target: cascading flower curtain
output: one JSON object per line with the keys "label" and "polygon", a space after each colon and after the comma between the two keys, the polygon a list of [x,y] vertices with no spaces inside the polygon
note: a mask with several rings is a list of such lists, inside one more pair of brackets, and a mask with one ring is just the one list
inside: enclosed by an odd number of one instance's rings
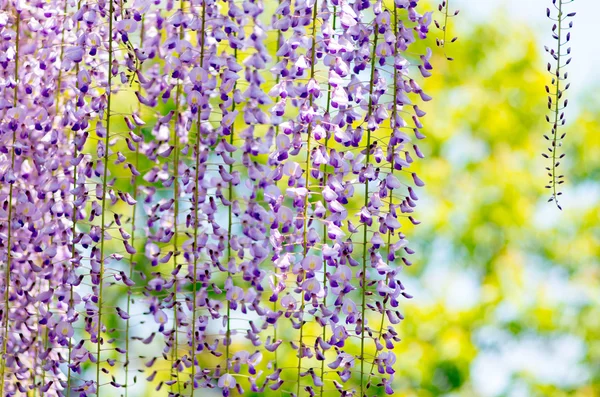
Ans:
{"label": "cascading flower curtain", "polygon": [[242,0],[28,1],[0,0],[0,262],[2,266],[0,395],[97,396],[171,395],[258,395],[332,396],[393,394],[395,356],[393,350],[401,335],[402,300],[411,297],[402,285],[402,268],[411,265],[409,244],[402,227],[420,223],[413,215],[422,183],[412,164],[423,155],[419,147],[424,113],[418,105],[431,99],[420,86],[431,73],[430,51],[417,43],[428,35],[432,15],[415,0]]}

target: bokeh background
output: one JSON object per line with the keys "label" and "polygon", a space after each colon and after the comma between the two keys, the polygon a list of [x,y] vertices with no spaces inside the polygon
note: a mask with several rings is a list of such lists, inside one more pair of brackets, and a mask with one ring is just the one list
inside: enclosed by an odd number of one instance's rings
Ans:
{"label": "bokeh background", "polygon": [[600,150],[600,102],[595,95],[600,83],[600,46],[597,40],[597,17],[600,13],[600,2],[588,0],[575,1],[568,10],[577,11],[573,33],[573,61],[568,70],[572,85],[568,93],[571,104],[567,111],[564,172],[568,178],[564,188],[562,213],[547,201],[545,163],[540,154],[547,147],[541,134],[550,132],[544,118],[546,107],[545,85],[549,82],[543,45],[553,45],[550,33],[552,23],[545,18],[545,7],[552,7],[550,0],[450,1],[450,5],[462,11],[449,28],[460,39],[447,49],[454,62],[437,59],[435,75],[425,85],[435,99],[430,103],[427,127],[429,159],[419,165],[427,181],[426,202],[419,210],[423,224],[416,228],[412,239],[419,247],[420,261],[407,272],[409,288],[415,297],[405,309],[406,319],[400,328],[404,341],[399,346],[399,396],[600,396]]}

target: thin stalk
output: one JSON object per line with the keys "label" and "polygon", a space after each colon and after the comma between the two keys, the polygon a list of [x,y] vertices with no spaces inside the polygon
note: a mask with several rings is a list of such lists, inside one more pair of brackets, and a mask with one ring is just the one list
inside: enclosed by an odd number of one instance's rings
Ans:
{"label": "thin stalk", "polygon": [[[129,317],[126,321],[125,342],[125,347],[126,351],[125,356],[125,382],[124,386],[125,390],[125,397],[128,397],[128,379],[130,361],[129,360],[129,343],[130,321]],[[134,174],[133,187],[132,185],[133,193],[133,198],[135,202],[132,209],[131,221],[132,225],[131,240],[131,245],[135,247],[136,216],[138,185],[138,178]],[[145,30],[144,29],[144,23],[145,19],[143,15],[142,15],[140,31],[140,48],[143,48]],[[130,254],[129,278],[132,279],[134,264],[134,254]],[[139,170],[139,143],[136,143],[135,160],[135,168]],[[127,296],[127,312],[130,316],[131,300],[131,292],[129,289]],[[141,111],[142,107],[140,102],[138,102],[138,116]],[[138,92],[142,90],[141,82],[138,81]],[[138,134],[141,134],[141,127],[138,127]]]}
{"label": "thin stalk", "polygon": [[195,383],[195,368],[196,346],[196,337],[195,333],[196,319],[196,306],[197,282],[196,278],[197,272],[197,263],[198,249],[197,245],[198,231],[198,193],[199,165],[200,149],[201,113],[199,109],[198,113],[197,124],[197,134],[198,134],[196,146],[196,169],[195,173],[194,208],[194,231],[193,256],[194,260],[193,267],[192,286],[193,290],[192,301],[192,314],[191,337],[192,341],[191,350],[192,369],[191,378],[192,396],[194,395]]}
{"label": "thin stalk", "polygon": [[[274,349],[274,370],[277,371],[278,365],[278,349]],[[278,29],[277,38],[277,49],[281,45],[282,35],[283,37],[282,31]],[[273,326],[273,341],[275,342],[277,339],[277,321]],[[277,298],[273,303],[273,312],[277,312]],[[276,84],[280,84],[280,73],[276,73]],[[275,135],[278,136],[279,134],[279,123],[275,127]],[[280,57],[276,54],[276,63],[279,63]],[[278,272],[277,267],[274,267],[274,272],[276,276]],[[282,0],[279,0],[279,4],[281,4]],[[277,281],[277,278],[274,279]]]}
{"label": "thin stalk", "polygon": [[[70,397],[71,393],[71,369],[70,365],[72,354],[72,344],[69,339],[68,348],[68,361],[69,365],[67,367],[67,384],[66,389],[67,393],[67,397]],[[77,210],[73,204],[72,227],[72,238],[75,238],[77,221]],[[78,157],[78,151],[76,141],[76,132],[73,132],[73,158]],[[73,172],[73,187],[76,188],[77,182],[77,177],[78,169],[77,165],[74,165]],[[70,288],[70,295],[68,308],[71,308],[74,301],[74,295],[73,286],[71,283]],[[74,258],[76,250],[75,244],[72,244],[71,251],[71,258]],[[79,63],[75,63],[75,75],[79,75]],[[79,79],[76,77],[76,88],[79,92]],[[79,10],[81,6],[81,0],[78,1],[77,10]],[[71,271],[74,272],[74,264],[71,264]],[[75,110],[78,109],[77,100],[75,102]],[[77,21],[77,31],[79,30],[79,21]],[[75,200],[75,196],[73,196],[73,203]]]}
{"label": "thin stalk", "polygon": [[[232,209],[233,191],[233,186],[231,181],[229,182],[228,197],[229,202],[228,213],[228,234],[227,257],[227,266],[229,270],[229,263],[231,259],[231,243],[230,245],[232,231],[233,217]],[[230,313],[231,309],[230,301],[227,299],[226,316],[226,337],[225,341],[226,357],[226,372],[229,373],[229,368],[231,337]],[[229,139],[229,143],[233,145],[235,126],[235,122],[233,122],[231,126],[231,131]],[[231,110],[234,113],[236,106],[235,100],[233,98]],[[229,167],[229,173],[233,173],[233,162]],[[237,47],[234,50],[234,56],[237,62]],[[234,82],[233,92],[234,94],[238,82]],[[228,279],[231,275],[228,269]]]}
{"label": "thin stalk", "polygon": [[554,125],[554,132],[552,140],[552,185],[554,202],[555,202],[559,209],[561,208],[558,202],[556,173],[557,165],[557,160],[556,155],[557,151],[558,131],[559,115],[560,111],[559,106],[560,84],[561,56],[562,23],[563,16],[562,11],[562,0],[558,0],[558,18],[557,41],[558,45],[557,52],[557,60],[555,94]]}
{"label": "thin stalk", "polygon": [[[72,344],[69,339],[68,348],[68,361],[69,365],[67,365],[67,385],[66,387],[67,397],[70,397],[71,393],[71,369],[70,365],[72,354]],[[77,210],[73,204],[72,227],[72,238],[75,238],[77,221]],[[76,141],[76,132],[73,132],[73,158],[78,157],[78,151]],[[73,170],[73,187],[76,188],[77,182],[77,177],[78,169],[77,165],[74,165]],[[70,287],[69,308],[72,307],[74,300],[74,293],[73,286],[71,283]],[[75,258],[76,249],[75,244],[72,244],[71,249],[71,258]],[[75,75],[79,75],[79,63],[75,63]],[[79,92],[79,80],[77,77],[76,82],[76,88]],[[79,10],[81,5],[81,1],[78,1],[77,10]],[[71,271],[74,272],[74,265],[71,263]],[[75,110],[78,109],[77,100],[75,102]],[[77,32],[79,29],[79,20],[77,23]],[[75,196],[73,196],[73,203],[75,200]]]}
{"label": "thin stalk", "polygon": [[[10,280],[12,233],[12,226],[11,222],[12,216],[12,210],[13,188],[15,181],[9,185],[8,209],[7,230],[7,261],[5,271],[5,283],[4,300],[3,323],[4,333],[2,343],[2,350],[0,372],[0,396],[4,395],[4,391],[7,345],[9,323],[8,319],[9,315],[9,298]],[[14,77],[15,83],[13,99],[13,107],[17,108],[18,102],[18,80],[19,58],[20,30],[20,14],[17,9],[16,23],[15,62]],[[15,146],[17,138],[16,129],[13,132],[11,151],[11,169],[14,170],[15,158]]]}
{"label": "thin stalk", "polygon": [[[274,354],[274,366],[273,364],[274,371],[277,371],[278,367],[278,356],[277,349],[275,349]],[[273,341],[276,342],[277,340],[277,324],[276,322],[273,326]],[[277,312],[277,301],[276,301],[274,302],[273,303],[273,312]],[[274,271],[277,275],[277,271],[276,267]]]}
{"label": "thin stalk", "polygon": [[443,37],[442,42],[442,46],[444,51],[444,55],[448,60],[452,60],[446,53],[446,49],[447,31],[448,27],[449,9],[449,4],[450,0],[446,0],[445,5],[444,16]]}
{"label": "thin stalk", "polygon": [[[325,358],[321,362],[321,374],[322,384],[320,388],[320,396],[323,397],[325,378]],[[329,114],[331,97],[331,89],[328,89],[327,93],[326,114]],[[327,228],[327,224],[323,224],[323,245],[327,245],[327,239],[328,235]],[[333,7],[333,15],[332,28],[335,33],[336,27],[336,19],[337,13],[335,4]],[[326,291],[327,277],[326,265],[323,263],[323,287]],[[327,187],[327,164],[325,164],[323,178],[323,188]],[[327,133],[324,146],[327,153],[329,140],[329,135]],[[323,299],[323,305],[327,307],[327,291],[325,293]],[[323,327],[322,332],[322,336],[323,340],[326,340],[326,327]],[[327,210],[326,208],[324,218],[326,218]]]}
{"label": "thin stalk", "polygon": [[103,283],[105,259],[104,255],[106,226],[105,224],[106,204],[106,194],[108,174],[110,132],[112,84],[113,39],[112,41],[114,5],[114,2],[111,0],[109,8],[109,22],[108,59],[108,72],[106,124],[106,131],[104,152],[102,200],[101,230],[100,251],[100,264],[99,285],[98,308],[97,341],[97,355],[96,378],[96,396],[100,397],[100,377],[101,355],[102,310],[103,290]]}
{"label": "thin stalk", "polygon": [[[394,65],[393,85],[394,95],[394,100],[391,121],[393,119],[392,134],[395,126],[397,111],[397,104],[396,100],[397,94],[398,72],[397,68]],[[385,310],[386,306],[385,301],[382,304],[382,313],[379,327],[379,331],[376,337],[380,340],[385,320]],[[388,266],[391,265],[389,258],[391,241],[392,234],[390,229],[388,231],[387,248],[386,259]],[[397,7],[394,7],[394,34],[398,35],[397,14]],[[366,383],[369,384],[375,364],[375,360],[373,360],[367,381]],[[392,151],[391,166],[390,174],[394,174],[394,154]],[[391,209],[393,205],[393,190],[390,190],[389,208]],[[379,356],[378,352],[376,352],[375,359]],[[398,50],[396,46],[394,56]]]}
{"label": "thin stalk", "polygon": [[[67,377],[67,384],[66,389],[67,393],[67,397],[69,397],[71,392],[71,369],[70,365],[72,354],[72,344],[70,339],[68,345],[68,354]],[[73,205],[72,226],[72,237],[75,237],[77,221],[77,209]],[[71,308],[74,302],[73,287],[71,283],[70,290],[69,304],[68,307]],[[76,187],[77,183],[77,166],[75,165],[73,170],[74,174],[73,186]],[[73,242],[71,249],[71,258],[74,258],[76,249]],[[76,158],[78,154],[77,153],[77,147],[78,146],[74,145],[74,153],[73,157]],[[74,272],[74,266],[72,263],[71,267],[71,271]]]}
{"label": "thin stalk", "polygon": [[[48,337],[49,331],[47,325],[44,330],[44,336],[43,334],[42,344],[45,354],[48,346]],[[46,371],[42,365],[42,372],[41,387],[45,386],[45,381]],[[50,309],[50,303],[46,303],[46,309],[49,313]],[[48,286],[50,289],[51,283],[50,285],[50,281],[48,281]],[[46,358],[47,360],[47,356],[46,354]],[[34,388],[34,392],[35,394],[35,390]],[[41,397],[41,393],[40,391],[40,395]]]}
{"label": "thin stalk", "polygon": [[[179,184],[178,177],[179,155],[179,137],[177,131],[177,126],[180,113],[179,104],[181,93],[181,84],[177,83],[177,88],[175,102],[174,125],[173,133],[174,143],[174,157],[173,161],[174,173],[174,221],[173,225],[174,229],[173,244],[173,269],[177,269],[178,241],[178,226],[179,204]],[[178,281],[176,275],[173,286],[174,300],[173,313],[174,311],[173,342],[171,358],[171,370],[170,379],[173,380],[173,371],[175,368],[175,377],[179,395],[181,392],[181,386],[179,382],[179,372],[175,365],[178,358],[178,308],[177,303]],[[181,25],[179,31],[179,39],[182,40],[184,36],[183,25]],[[182,0],[180,2],[180,9],[183,13],[184,6]],[[171,391],[174,391],[174,385],[171,385]]]}
{"label": "thin stalk", "polygon": [[[192,371],[191,378],[191,396],[194,396],[195,386],[195,377],[196,337],[195,333],[196,319],[197,272],[198,250],[198,227],[199,186],[200,148],[201,124],[201,110],[198,109],[197,125],[196,158],[195,182],[194,197],[194,231],[193,258],[194,262],[193,267],[192,286],[193,290],[192,303],[192,314],[191,337],[192,341],[191,348]],[[204,52],[204,40],[205,18],[206,7],[204,3],[202,6],[202,23],[200,49],[200,67],[203,68]]]}
{"label": "thin stalk", "polygon": [[[365,221],[363,236],[363,259],[361,280],[362,284],[362,296],[361,319],[362,323],[361,338],[361,351],[360,355],[361,363],[360,381],[361,387],[361,392],[360,397],[364,397],[364,391],[365,387],[364,380],[364,360],[365,330],[366,318],[365,320],[366,306],[366,297],[367,279],[366,275],[367,269],[367,238],[368,226]],[[376,56],[375,52],[377,45],[378,37],[377,33],[378,28],[376,23],[375,25],[374,32],[375,34],[373,47],[371,57],[371,71],[369,91],[369,102],[367,115],[371,115],[373,102],[372,99],[375,70],[375,62]],[[368,168],[370,158],[371,132],[367,125],[366,165]],[[367,176],[365,181],[364,204],[365,209],[368,205],[369,197],[369,181]]]}
{"label": "thin stalk", "polygon": [[[443,34],[443,41],[444,47],[446,43],[447,33],[448,20],[449,4],[450,0],[446,0],[445,13],[444,25]],[[394,12],[396,13],[396,9]]]}
{"label": "thin stalk", "polygon": [[[62,74],[63,70],[61,66],[59,69],[57,81],[56,98],[55,103],[58,108],[59,99],[61,91],[62,81]],[[64,29],[61,35],[61,46],[59,58],[61,65],[63,60],[64,52],[64,45],[65,35],[66,29]],[[65,0],[63,12],[65,20],[67,17],[68,3],[69,2]]]}
{"label": "thin stalk", "polygon": [[[396,103],[396,97],[398,94],[398,69],[394,68],[394,103],[392,113],[392,119],[396,124],[396,115],[398,111]],[[383,330],[383,326],[385,323],[385,301],[383,304],[381,315],[381,320],[379,323],[379,331],[377,334],[377,338],[381,338],[381,333]],[[392,240],[392,233],[389,229],[388,234],[387,249],[386,260],[389,267],[390,264],[390,247]],[[398,35],[398,9],[394,6],[394,34]],[[375,368],[375,360],[371,364],[371,368],[369,371],[369,376],[367,379],[367,385],[371,381],[371,377],[373,373],[373,369]],[[391,210],[394,201],[394,191],[390,189],[390,202],[389,206]],[[392,158],[390,172],[392,175],[394,172],[394,155],[392,152]],[[375,354],[375,358],[379,355],[377,351]],[[396,46],[396,51],[399,51]]]}
{"label": "thin stalk", "polygon": [[[311,152],[312,122],[308,125],[307,134],[307,152],[305,168],[305,186],[307,190],[304,201],[303,216],[303,257],[306,258],[308,252],[307,241],[307,228],[308,226],[307,213],[309,202],[309,193],[308,189],[309,185]],[[297,383],[296,396],[300,397],[301,379],[300,373],[301,373],[303,350],[303,345],[304,303],[304,297],[301,296],[301,303],[299,320],[300,322],[299,348],[297,370]],[[316,0],[313,7],[312,26],[311,73],[310,78],[313,79],[314,77],[316,57],[316,35],[317,13],[318,0]],[[314,98],[310,93],[309,106],[312,107]]]}
{"label": "thin stalk", "polygon": [[[62,82],[62,74],[63,70],[62,67],[59,67],[55,97],[55,105],[58,115],[60,108],[60,101]],[[63,60],[64,54],[64,48],[65,36],[66,28],[61,34],[61,39],[59,59],[61,65]],[[46,347],[47,349],[49,332],[48,327],[45,327],[42,343],[45,351]],[[41,386],[45,385],[45,381],[46,371],[44,366],[42,366],[42,381]],[[63,10],[64,17],[66,20],[68,7],[68,2],[65,0]],[[34,385],[36,384],[36,374],[35,369],[33,369]],[[47,307],[47,311],[50,311],[50,305],[48,302]],[[52,287],[50,281],[48,281],[48,288]],[[38,350],[36,349],[36,363],[38,356]],[[35,396],[35,387],[33,392]],[[52,236],[51,239],[52,242]]]}

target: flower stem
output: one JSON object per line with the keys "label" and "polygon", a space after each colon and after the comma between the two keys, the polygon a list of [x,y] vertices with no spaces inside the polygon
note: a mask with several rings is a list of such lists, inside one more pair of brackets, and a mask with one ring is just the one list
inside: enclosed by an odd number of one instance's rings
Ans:
{"label": "flower stem", "polygon": [[[278,365],[278,349],[275,349],[273,353],[274,353],[274,371],[277,371]],[[282,36],[283,36],[282,32],[279,28],[277,31],[277,48],[281,47]],[[273,325],[273,342],[277,342],[277,321]],[[277,299],[275,299],[273,303],[273,312],[277,312]],[[279,84],[281,75],[280,73],[276,73],[276,84]],[[279,134],[279,123],[275,127],[275,133],[277,137]],[[279,55],[276,55],[276,63],[279,63],[280,59]],[[274,266],[274,272],[276,276],[278,272],[278,268]],[[279,0],[279,6],[282,2],[282,0]],[[278,282],[277,276],[274,281]]]}
{"label": "flower stem", "polygon": [[[3,323],[4,333],[2,340],[2,346],[0,372],[0,396],[4,395],[7,346],[9,323],[9,297],[10,281],[12,233],[12,210],[13,188],[15,181],[9,185],[8,207],[7,230],[7,258],[5,272]],[[13,101],[13,107],[17,108],[18,102],[18,80],[19,58],[20,30],[20,12],[16,9],[16,23],[15,60],[14,77],[15,83]],[[11,151],[11,169],[14,173],[15,157],[15,146],[17,138],[16,128],[13,132]]]}
{"label": "flower stem", "polygon": [[[201,113],[198,110],[197,123],[197,140],[195,149],[196,153],[196,160],[195,183],[193,209],[194,213],[193,254],[193,264],[192,287],[193,291],[192,300],[192,313],[191,336],[191,359],[192,363],[191,376],[191,395],[194,396],[195,385],[196,363],[195,365],[196,351],[196,335],[195,331],[196,323],[196,309],[197,279],[198,245],[198,211],[199,201],[198,191],[199,187],[198,182],[199,178],[200,156]],[[202,66],[202,59],[200,64]],[[204,17],[202,19],[204,22]]]}
{"label": "flower stem", "polygon": [[[307,234],[308,222],[307,218],[309,201],[309,188],[310,166],[311,150],[312,122],[308,124],[307,133],[307,150],[305,170],[305,186],[307,190],[304,201],[303,216],[303,256],[305,259],[308,253],[307,238]],[[302,359],[304,352],[303,344],[304,306],[304,297],[301,295],[301,303],[299,320],[300,322],[299,348],[298,357],[297,372],[296,397],[300,396]],[[314,79],[316,56],[316,34],[317,14],[318,0],[315,0],[313,7],[312,26],[312,37],[311,64],[310,79]],[[309,105],[312,109],[314,96],[309,94]]]}
{"label": "flower stem", "polygon": [[[131,245],[135,247],[136,218],[137,206],[138,180],[137,176],[133,175],[133,182],[132,186],[134,203],[132,208],[131,223]],[[129,352],[130,318],[127,318],[126,322],[125,341],[125,382],[124,386],[125,390],[125,397],[128,397],[128,387],[130,359]],[[140,48],[143,48],[144,40],[144,24],[145,20],[144,15],[142,15],[140,31]],[[134,261],[134,254],[130,254],[129,261],[129,279],[131,279],[133,275]],[[139,143],[136,143],[135,160],[135,168],[139,170]],[[127,293],[127,312],[130,316],[131,302],[131,293],[130,289]],[[141,112],[141,103],[138,102],[138,117]],[[142,89],[141,82],[138,82],[138,90],[140,93]],[[137,133],[141,135],[141,127],[138,127]]]}
{"label": "flower stem", "polygon": [[[55,105],[58,111],[59,98],[61,93],[62,79],[62,71],[63,73],[62,67],[59,67],[57,82],[56,92]],[[65,35],[66,29],[64,29],[61,35],[61,39],[60,52],[59,58],[61,65],[63,60],[64,52],[64,47]],[[69,1],[65,0],[63,12],[65,20],[67,18],[68,2]]]}
{"label": "flower stem", "polygon": [[[196,320],[197,268],[198,254],[198,231],[199,227],[198,223],[199,199],[199,178],[200,156],[201,117],[201,110],[198,108],[197,125],[197,137],[195,151],[196,151],[195,178],[194,183],[195,183],[193,207],[194,214],[193,257],[193,265],[192,286],[193,290],[192,301],[191,347],[191,358],[192,362],[191,377],[191,396],[193,396],[195,391],[196,359],[196,332],[195,334]],[[204,38],[206,6],[204,3],[202,6],[202,26],[200,40],[200,67],[203,68],[204,54]]]}
{"label": "flower stem", "polygon": [[[365,359],[364,355],[365,347],[365,338],[366,320],[365,315],[366,311],[367,267],[367,241],[368,225],[365,221],[363,235],[363,259],[361,280],[362,288],[362,294],[361,317],[362,324],[361,337],[361,350],[360,357],[361,363],[360,380],[361,390],[360,397],[364,396],[365,383],[364,382],[364,365]],[[369,91],[369,100],[367,118],[371,114],[373,102],[372,98],[374,85],[376,50],[378,38],[378,27],[375,23],[374,32],[374,42],[371,57],[371,71]],[[370,160],[371,132],[367,125],[366,164],[367,168]],[[369,199],[369,178],[365,177],[364,207],[367,208]]]}
{"label": "flower stem", "polygon": [[100,244],[100,269],[99,278],[98,301],[97,343],[96,389],[96,396],[100,397],[100,378],[101,356],[101,351],[102,313],[103,283],[105,259],[104,255],[106,226],[105,224],[106,204],[106,195],[108,172],[109,150],[110,128],[112,85],[113,39],[112,41],[114,5],[114,2],[111,0],[109,8],[108,53],[108,64],[107,68],[108,74],[106,120],[106,132],[104,146],[103,172],[102,201],[101,229]]}
{"label": "flower stem", "polygon": [[562,29],[562,21],[563,17],[562,8],[563,2],[560,0],[558,2],[558,16],[557,41],[558,45],[557,50],[556,67],[556,81],[554,97],[555,101],[554,118],[554,133],[552,139],[552,180],[553,198],[555,203],[559,209],[561,208],[558,202],[556,169],[557,171],[557,156],[556,158],[557,151],[558,133],[559,115],[560,111],[559,104],[559,96],[561,93],[560,89],[561,51]]}
{"label": "flower stem", "polygon": [[[326,265],[323,263],[323,287],[325,291],[323,299],[323,305],[327,307],[327,276]],[[321,376],[322,384],[320,388],[320,396],[323,397],[325,378],[325,358],[321,362]],[[328,89],[327,94],[326,110],[324,114],[329,114],[331,98],[331,89]],[[332,28],[334,32],[336,28],[336,22],[337,12],[335,4],[333,7],[333,15]],[[328,235],[326,222],[323,226],[323,245],[327,245],[327,239]],[[323,177],[323,188],[327,187],[327,165],[325,163]],[[324,146],[326,151],[328,150],[329,140],[329,135],[327,133]],[[326,334],[327,328],[324,326],[322,330],[322,339],[326,341]],[[327,209],[325,211],[324,219],[326,217]]]}
{"label": "flower stem", "polygon": [[[392,114],[391,121],[392,119],[392,134],[397,126],[395,125],[397,112],[397,100],[398,78],[398,69],[394,66],[393,82],[394,98]],[[384,299],[382,303],[382,310],[379,330],[376,336],[380,340],[385,320],[385,313],[386,303]],[[387,247],[386,260],[389,267],[390,264],[389,257],[392,233],[390,229],[388,231]],[[368,385],[371,379],[375,364],[375,360],[378,356],[378,352],[375,353],[375,358],[372,363],[366,383]],[[397,7],[394,7],[394,33],[397,37],[398,32],[397,15]],[[394,153],[392,150],[390,174],[394,174]],[[390,190],[390,195],[389,208],[392,209],[393,203],[393,190]],[[398,50],[397,45],[394,54],[395,56]]]}
{"label": "flower stem", "polygon": [[[228,233],[227,256],[228,279],[231,275],[229,271],[229,263],[231,259],[231,246],[230,242],[232,233],[233,215],[232,209],[233,205],[233,186],[230,180],[228,190],[228,199],[229,203],[228,210]],[[230,319],[231,305],[229,300],[227,300],[226,313],[226,336],[225,340],[226,358],[226,372],[229,373],[229,368],[231,337],[231,324]],[[233,146],[235,126],[235,120],[231,126],[231,132],[229,138],[229,143]],[[233,94],[232,103],[231,112],[235,112],[236,105],[234,96]],[[233,173],[233,162],[229,167],[229,174]],[[237,48],[234,48],[234,56],[237,63]],[[235,93],[237,82],[234,82],[233,93]]]}
{"label": "flower stem", "polygon": [[[72,354],[72,343],[69,339],[68,348],[67,382],[66,389],[67,397],[70,397],[71,393],[71,366],[70,366]],[[72,232],[72,239],[75,238],[77,222],[77,209],[74,204],[75,200],[75,196],[73,196]],[[73,132],[73,159],[77,158],[78,154],[77,144],[76,141],[77,133]],[[68,307],[73,309],[74,295],[74,290],[71,282],[70,288],[69,303]],[[77,165],[74,165],[73,170],[73,188],[77,188],[77,177],[78,169]],[[74,242],[71,247],[71,258],[75,258],[76,248]],[[75,63],[75,75],[79,75],[79,63]],[[76,79],[76,91],[79,92],[79,79]],[[74,263],[71,266],[71,271],[74,276],[75,268]],[[79,10],[81,6],[81,0],[79,0],[77,4],[77,10]],[[78,109],[77,100],[75,102],[75,110]],[[79,21],[77,21],[77,30],[79,30]]]}
{"label": "flower stem", "polygon": [[[60,66],[58,70],[58,74],[57,79],[54,106],[55,104],[56,114],[59,115],[60,113],[60,101],[62,82],[62,71],[63,73],[62,63],[64,55],[65,39],[65,34],[66,30],[65,28],[61,34],[59,61]],[[49,332],[47,325],[44,331],[44,335],[42,340],[42,344],[44,351],[47,349]],[[45,380],[46,372],[45,366],[42,366],[42,380],[41,385],[42,387],[46,384]],[[64,18],[67,19],[68,2],[65,0],[63,10]],[[35,377],[35,370],[32,370],[34,379],[33,383],[36,384]],[[50,305],[48,302],[47,307],[47,311],[50,312]],[[48,287],[51,288],[51,283],[52,282],[48,281]],[[37,360],[38,352],[36,349],[36,362]],[[35,395],[35,388],[33,392]],[[54,172],[51,173],[54,175]],[[52,240],[52,236],[50,239]]]}
{"label": "flower stem", "polygon": [[453,60],[447,55],[446,50],[446,45],[448,25],[449,11],[449,4],[450,0],[446,0],[445,2],[444,17],[444,25],[442,31],[443,29],[442,47],[444,52],[444,56],[449,60]]}
{"label": "flower stem", "polygon": [[[173,269],[177,269],[178,243],[178,226],[179,204],[179,182],[178,178],[179,164],[179,138],[177,129],[180,113],[179,104],[181,93],[181,84],[178,83],[176,92],[173,135],[174,143],[173,169],[174,177],[174,193],[173,238]],[[179,382],[179,371],[177,367],[178,353],[178,304],[177,300],[178,284],[177,276],[176,274],[173,286],[173,298],[174,302],[173,309],[174,317],[172,337],[173,337],[173,342],[171,358],[171,366],[170,377],[171,381],[175,377],[179,395],[181,392],[181,386]],[[183,25],[180,25],[179,34],[179,39],[182,40],[184,36]],[[180,9],[183,14],[183,0],[180,0]],[[174,383],[171,388],[172,393],[174,389]],[[175,369],[175,375],[173,372]]]}
{"label": "flower stem", "polygon": [[[391,120],[393,121],[392,128],[392,133],[394,131],[398,109],[396,103],[396,98],[398,94],[398,70],[394,65],[394,101]],[[383,330],[383,326],[385,323],[385,301],[383,301],[381,311],[381,320],[379,323],[379,331],[376,336],[377,338],[381,339],[381,333]],[[390,229],[388,232],[387,251],[386,258],[388,266],[390,265],[389,255],[390,257],[390,245],[392,241],[392,233]],[[394,34],[398,35],[398,9],[394,6]],[[375,368],[375,360],[379,354],[376,351],[375,358],[371,364],[371,368],[369,371],[369,376],[367,379],[367,386],[371,380],[371,377],[373,373],[373,368]],[[389,208],[391,209],[394,203],[394,191],[390,189],[390,203]],[[394,154],[392,151],[392,158],[390,172],[392,175],[394,172]],[[397,54],[398,48],[396,47],[394,54],[395,56]]]}

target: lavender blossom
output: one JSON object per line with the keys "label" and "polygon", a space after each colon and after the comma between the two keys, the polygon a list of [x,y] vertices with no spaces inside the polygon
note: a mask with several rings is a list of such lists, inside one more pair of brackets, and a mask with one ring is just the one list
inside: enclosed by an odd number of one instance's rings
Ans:
{"label": "lavender blossom", "polygon": [[[218,389],[224,396],[277,389],[295,396],[341,394],[393,393],[395,325],[401,321],[400,300],[411,298],[399,279],[413,252],[400,228],[407,222],[418,224],[415,209],[423,181],[410,166],[424,156],[419,146],[424,113],[417,102],[430,100],[420,83],[433,72],[430,49],[415,57],[413,44],[428,37],[432,16],[415,1],[344,0],[216,1],[53,2],[44,6],[5,0],[0,15],[0,113],[0,201],[0,261],[4,265],[2,278],[0,394],[80,395],[125,394],[140,380],[170,395],[194,395],[202,389]],[[296,355],[294,368],[281,366],[282,355]]]}

